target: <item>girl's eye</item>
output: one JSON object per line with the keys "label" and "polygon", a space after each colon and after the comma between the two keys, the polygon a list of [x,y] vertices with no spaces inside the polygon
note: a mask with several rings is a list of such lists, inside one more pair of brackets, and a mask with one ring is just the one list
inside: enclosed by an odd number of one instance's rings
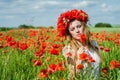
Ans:
{"label": "girl's eye", "polygon": [[71,28],[71,32],[72,31],[76,28]]}
{"label": "girl's eye", "polygon": [[82,25],[78,25],[77,28],[80,28],[81,26]]}

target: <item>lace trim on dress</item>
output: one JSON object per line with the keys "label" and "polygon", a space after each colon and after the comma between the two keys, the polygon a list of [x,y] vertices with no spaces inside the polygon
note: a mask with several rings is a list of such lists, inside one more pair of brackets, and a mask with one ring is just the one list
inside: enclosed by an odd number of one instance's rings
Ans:
{"label": "lace trim on dress", "polygon": [[68,45],[66,46],[62,49],[63,55],[66,59],[68,56],[68,55],[67,54],[67,53],[71,53],[71,56],[69,56],[70,57],[74,60],[74,50],[69,46],[71,45]]}

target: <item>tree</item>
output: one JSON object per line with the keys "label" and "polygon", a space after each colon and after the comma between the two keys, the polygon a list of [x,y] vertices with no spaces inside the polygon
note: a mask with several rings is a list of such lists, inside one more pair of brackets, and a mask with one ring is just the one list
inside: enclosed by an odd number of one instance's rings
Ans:
{"label": "tree", "polygon": [[18,28],[35,28],[31,25],[27,25],[24,24],[20,25],[19,24]]}
{"label": "tree", "polygon": [[97,27],[112,27],[112,25],[108,23],[98,23],[94,26]]}

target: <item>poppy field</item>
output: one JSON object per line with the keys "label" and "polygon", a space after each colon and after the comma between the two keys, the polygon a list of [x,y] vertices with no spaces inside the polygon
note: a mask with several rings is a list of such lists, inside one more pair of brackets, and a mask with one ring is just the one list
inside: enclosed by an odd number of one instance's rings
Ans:
{"label": "poppy field", "polygon": [[[64,57],[62,54],[62,49],[66,44],[67,46],[67,40],[66,42],[65,37],[61,37],[56,34],[58,34],[56,29],[45,28],[42,28],[38,29],[17,29],[1,32],[0,33],[0,80],[68,80],[68,73],[69,75],[68,69],[65,64],[66,62]],[[104,30],[105,31],[99,31],[99,32],[92,30],[91,35],[92,33],[92,39],[97,40],[98,44],[99,44],[100,52],[102,58],[102,62],[100,68],[100,80],[120,80],[120,31],[115,32],[110,31],[108,32]],[[77,78],[77,77],[74,79],[79,80],[84,80],[83,78]],[[93,80],[88,77],[85,80]]]}

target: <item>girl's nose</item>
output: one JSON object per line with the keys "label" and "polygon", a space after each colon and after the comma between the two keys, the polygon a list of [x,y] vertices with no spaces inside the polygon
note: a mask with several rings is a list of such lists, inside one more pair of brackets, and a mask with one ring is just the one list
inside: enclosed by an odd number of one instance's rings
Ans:
{"label": "girl's nose", "polygon": [[80,32],[79,29],[76,29],[76,33],[79,33]]}

